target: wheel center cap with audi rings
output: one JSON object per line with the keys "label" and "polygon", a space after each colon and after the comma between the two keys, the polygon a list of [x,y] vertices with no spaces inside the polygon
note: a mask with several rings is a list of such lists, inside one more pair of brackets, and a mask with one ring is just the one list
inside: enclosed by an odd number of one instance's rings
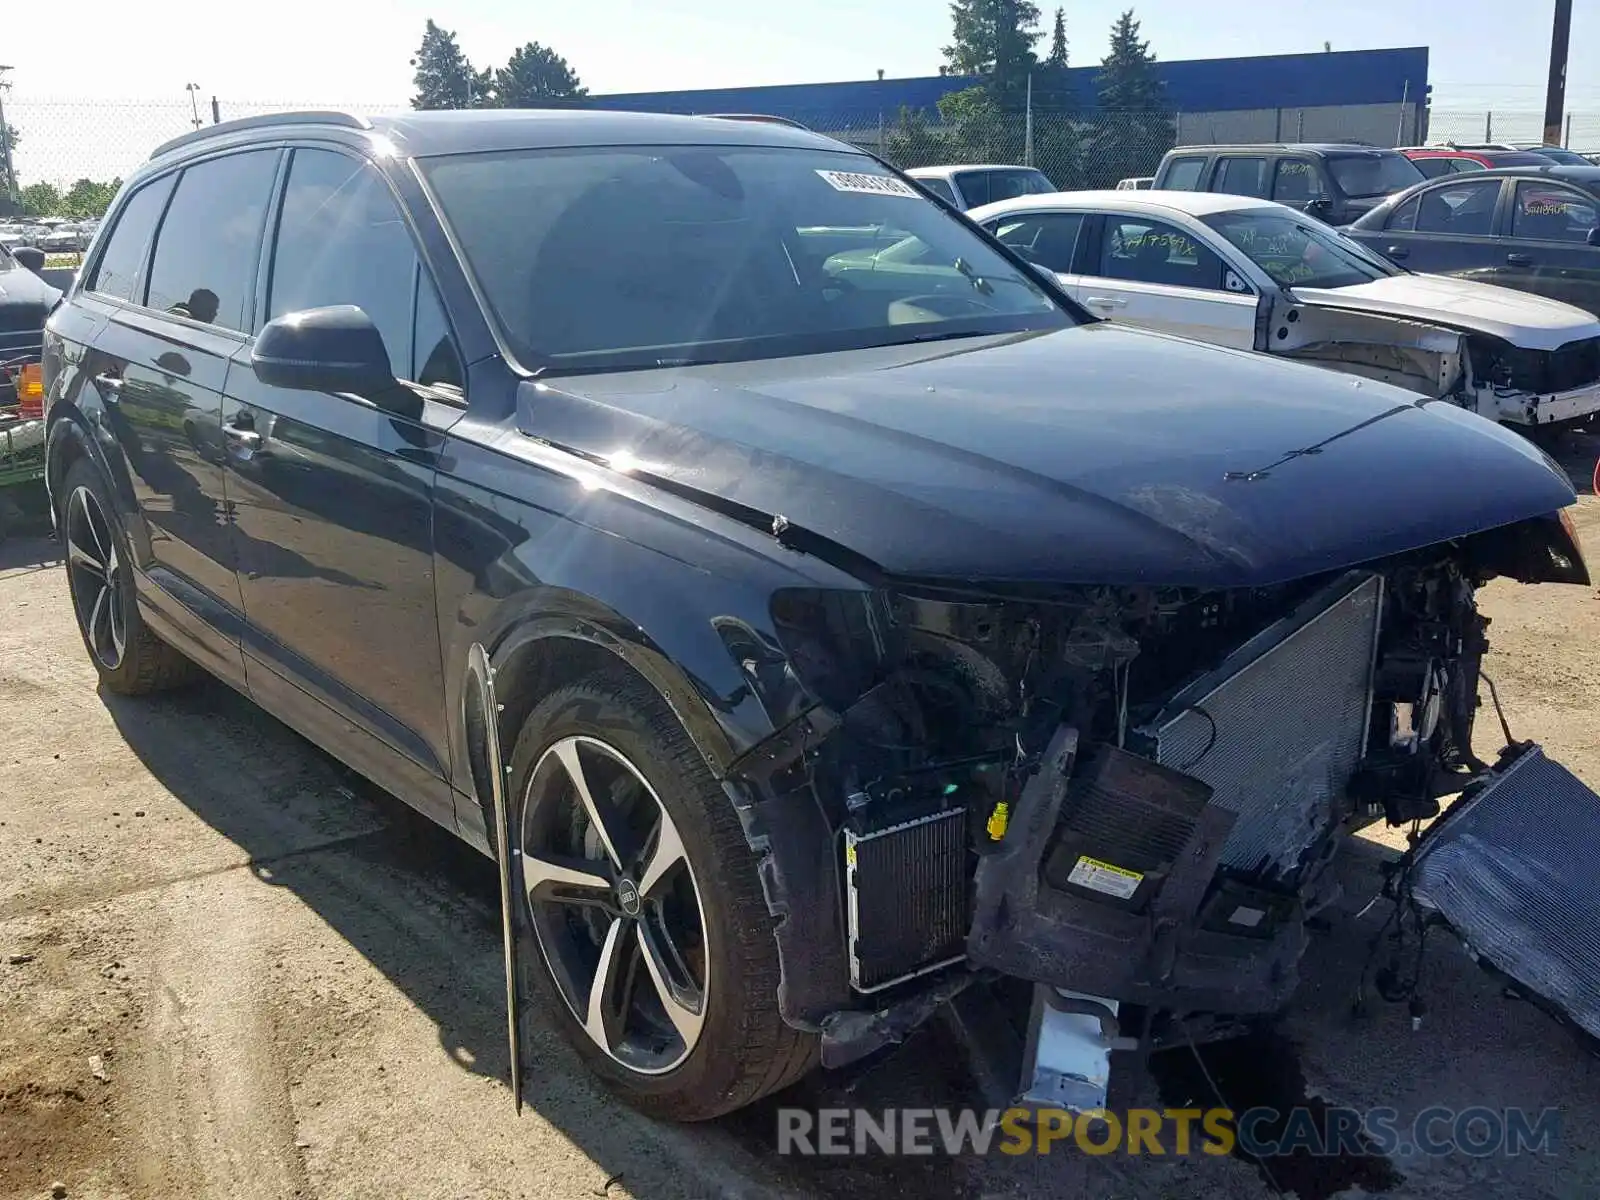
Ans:
{"label": "wheel center cap with audi rings", "polygon": [[623,877],[618,882],[616,892],[618,902],[624,913],[631,917],[638,916],[641,908],[640,895],[636,884],[629,877]]}

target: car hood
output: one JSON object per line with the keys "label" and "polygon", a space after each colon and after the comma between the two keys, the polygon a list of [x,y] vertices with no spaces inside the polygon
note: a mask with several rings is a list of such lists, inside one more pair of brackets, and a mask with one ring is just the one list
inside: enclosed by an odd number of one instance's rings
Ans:
{"label": "car hood", "polygon": [[1584,309],[1528,293],[1457,278],[1423,274],[1401,274],[1358,285],[1332,289],[1294,288],[1291,295],[1301,303],[1420,320],[1495,336],[1525,349],[1552,350],[1570,342],[1600,336],[1600,320]]}
{"label": "car hood", "polygon": [[6,269],[0,269],[0,307],[25,306],[30,307],[41,307],[48,312],[60,298],[61,292],[30,270],[19,265]]}
{"label": "car hood", "polygon": [[531,381],[519,388],[517,424],[523,434],[644,477],[836,562],[899,577],[1015,583],[1139,583],[1205,587],[1266,585],[1347,566],[1558,510],[1575,499],[1569,483],[1542,453],[1520,438],[1454,406],[1340,373],[1097,322],[1068,330],[737,364]]}

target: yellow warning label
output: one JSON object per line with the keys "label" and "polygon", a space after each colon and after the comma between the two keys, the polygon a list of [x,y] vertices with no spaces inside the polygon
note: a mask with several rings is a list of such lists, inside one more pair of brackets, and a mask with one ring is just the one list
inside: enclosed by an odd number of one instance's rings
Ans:
{"label": "yellow warning label", "polygon": [[854,844],[849,844],[846,848],[845,858],[848,866],[853,867],[857,866],[857,851]]}
{"label": "yellow warning label", "polygon": [[1068,877],[1070,883],[1122,899],[1129,899],[1134,895],[1145,875],[1084,855],[1079,857]]}

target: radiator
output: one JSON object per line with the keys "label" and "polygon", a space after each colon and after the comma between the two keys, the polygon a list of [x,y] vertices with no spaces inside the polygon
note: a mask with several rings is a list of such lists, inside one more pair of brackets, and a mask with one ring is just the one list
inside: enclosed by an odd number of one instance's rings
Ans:
{"label": "radiator", "polygon": [[1306,854],[1338,817],[1345,787],[1364,753],[1383,596],[1383,578],[1369,574],[1348,575],[1242,645],[1218,669],[1181,692],[1144,733],[1157,741],[1156,762],[1200,779],[1212,788],[1212,803],[1239,814],[1219,864],[1265,881],[1294,884]]}
{"label": "radiator", "polygon": [[955,808],[864,834],[845,830],[851,982],[858,990],[868,993],[959,960],[964,954],[964,943],[970,918],[967,858],[967,809]]}
{"label": "radiator", "polygon": [[1600,1037],[1600,887],[1595,878],[1595,864],[1600,861],[1600,796],[1534,746],[1479,791],[1464,796],[1432,826],[1419,845],[1410,876],[1414,896],[1440,912],[1471,949],[1534,994],[1555,1005],[1591,1035]]}

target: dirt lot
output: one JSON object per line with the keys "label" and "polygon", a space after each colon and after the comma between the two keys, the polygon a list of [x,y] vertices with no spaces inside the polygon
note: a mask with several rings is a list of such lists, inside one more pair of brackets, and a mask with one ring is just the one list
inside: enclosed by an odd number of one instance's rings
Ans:
{"label": "dirt lot", "polygon": [[[1555,1157],[1279,1163],[1272,1179],[1241,1159],[1089,1159],[1072,1152],[1031,1159],[778,1160],[773,1103],[705,1128],[657,1126],[606,1100],[551,1032],[535,1045],[529,1109],[515,1117],[507,1086],[497,900],[491,864],[342,769],[220,684],[137,703],[99,694],[72,621],[54,545],[38,540],[0,543],[0,1194],[0,1198],[48,1196],[58,1181],[70,1197],[572,1197],[597,1196],[1234,1197],[1363,1195],[1591,1198],[1600,1193],[1600,1058],[1528,1004],[1514,1002],[1443,938],[1429,957],[1426,1020],[1414,1033],[1404,1010],[1383,1005],[1357,1021],[1348,1001],[1379,912],[1354,915],[1374,892],[1382,841],[1358,845],[1345,864],[1347,901],[1308,959],[1308,980],[1275,1040],[1207,1054],[1216,1081],[1235,1108],[1308,1096],[1343,1106],[1391,1105],[1407,1115],[1431,1104],[1565,1110]],[[1593,784],[1600,784],[1600,609],[1594,589],[1495,585],[1483,597],[1496,647],[1490,666],[1518,737],[1535,737]],[[899,1055],[799,1085],[790,1103],[884,1105],[973,1103],[973,1087],[946,1032],[933,1025]],[[1208,1104],[1186,1059],[1120,1083],[1124,1103]],[[1593,562],[1600,562],[1600,501],[1585,495],[1578,516]],[[1585,490],[1597,443],[1573,438],[1562,449]]]}

